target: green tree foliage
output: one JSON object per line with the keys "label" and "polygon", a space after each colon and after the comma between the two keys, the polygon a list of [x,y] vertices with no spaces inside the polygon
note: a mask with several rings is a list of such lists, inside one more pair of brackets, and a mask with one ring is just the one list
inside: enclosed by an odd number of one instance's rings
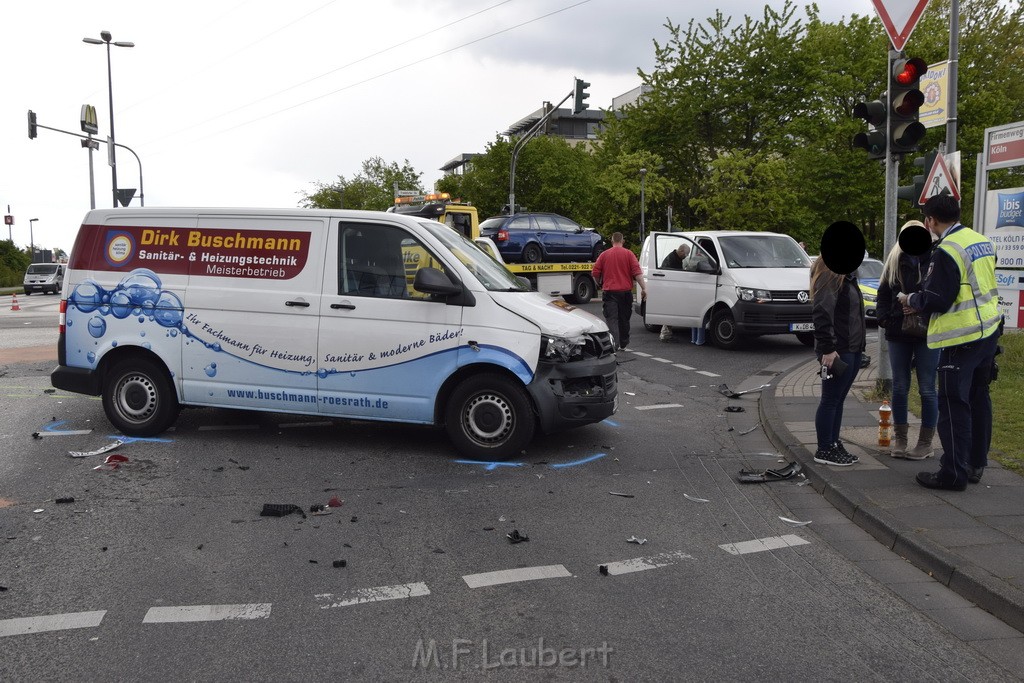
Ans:
{"label": "green tree foliage", "polygon": [[396,162],[387,163],[377,156],[363,162],[361,172],[348,179],[340,175],[335,183],[313,182],[313,192],[303,193],[299,205],[305,208],[335,208],[377,210],[384,210],[393,205],[395,188],[420,190],[422,173],[417,172],[406,159],[400,167]]}
{"label": "green tree foliage", "polygon": [[30,263],[30,259],[28,253],[16,247],[11,240],[0,240],[0,287],[12,287],[22,285],[25,273]]}

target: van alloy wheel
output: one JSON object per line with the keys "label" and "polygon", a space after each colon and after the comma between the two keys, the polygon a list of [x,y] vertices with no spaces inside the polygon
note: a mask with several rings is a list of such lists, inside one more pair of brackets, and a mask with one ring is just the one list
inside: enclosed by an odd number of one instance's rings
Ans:
{"label": "van alloy wheel", "polygon": [[105,412],[112,425],[126,435],[142,437],[154,436],[166,430],[176,419],[179,409],[177,399],[166,370],[148,358],[127,358],[116,363],[107,374],[103,392],[103,404]]}

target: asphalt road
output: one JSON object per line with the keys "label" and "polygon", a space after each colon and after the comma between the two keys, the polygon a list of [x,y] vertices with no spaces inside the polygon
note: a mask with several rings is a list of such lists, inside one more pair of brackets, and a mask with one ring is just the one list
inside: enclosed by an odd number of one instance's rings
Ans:
{"label": "asphalt road", "polygon": [[[738,352],[659,341],[635,320],[632,350],[620,362],[620,410],[603,423],[537,440],[521,459],[503,465],[463,464],[439,431],[418,427],[209,409],[183,411],[175,428],[158,440],[129,441],[106,453],[74,459],[68,453],[100,448],[116,439],[97,399],[49,391],[50,361],[6,362],[0,378],[0,642],[0,679],[254,681],[466,679],[489,675],[520,681],[546,677],[584,680],[1011,680],[1009,676],[842,557],[814,529],[835,520],[825,503],[810,525],[794,526],[778,492],[816,494],[796,480],[764,485],[738,485],[739,468],[776,466],[757,425],[756,396],[730,401],[716,387],[765,382],[807,350],[791,338],[766,338]],[[261,517],[265,503],[298,505],[308,516]],[[334,497],[344,503],[322,516],[307,510]],[[96,469],[110,453],[128,458],[118,469]],[[0,315],[0,331],[17,335],[9,315]],[[506,536],[516,530],[530,541],[512,544]],[[747,406],[743,413],[724,413],[726,405]]]}

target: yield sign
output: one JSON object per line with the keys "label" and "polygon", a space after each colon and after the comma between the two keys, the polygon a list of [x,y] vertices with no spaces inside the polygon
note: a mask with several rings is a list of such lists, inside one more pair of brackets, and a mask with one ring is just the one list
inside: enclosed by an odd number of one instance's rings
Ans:
{"label": "yield sign", "polygon": [[928,3],[928,0],[871,0],[895,50],[901,51],[905,45]]}
{"label": "yield sign", "polygon": [[958,201],[961,197],[942,154],[937,154],[933,165],[925,181],[918,203],[923,205],[929,198],[942,194],[949,194]]}

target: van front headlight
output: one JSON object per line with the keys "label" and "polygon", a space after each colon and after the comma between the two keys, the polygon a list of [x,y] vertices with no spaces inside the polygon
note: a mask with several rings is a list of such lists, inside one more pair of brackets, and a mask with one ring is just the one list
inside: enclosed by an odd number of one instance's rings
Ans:
{"label": "van front headlight", "polygon": [[554,361],[566,362],[582,358],[586,338],[583,336],[568,338],[548,335],[543,338],[542,356],[545,360]]}
{"label": "van front headlight", "polygon": [[736,287],[739,300],[746,301],[767,302],[772,300],[771,293],[767,290],[738,287]]}

